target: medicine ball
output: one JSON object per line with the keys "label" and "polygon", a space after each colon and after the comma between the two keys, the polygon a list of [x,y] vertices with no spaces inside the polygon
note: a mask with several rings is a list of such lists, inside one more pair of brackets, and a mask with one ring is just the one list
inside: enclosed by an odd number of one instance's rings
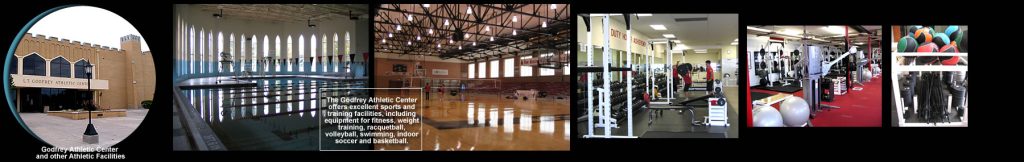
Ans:
{"label": "medicine ball", "polygon": [[[943,57],[941,63],[944,65],[955,65],[957,64],[960,57],[951,56],[949,57]],[[940,50],[940,52],[947,53],[959,53],[959,52],[955,43],[954,44],[950,44],[942,47]]]}
{"label": "medicine ball", "polygon": [[921,44],[922,44],[926,42],[932,42],[932,36],[928,28],[923,28],[916,31],[915,31],[914,35],[913,35],[918,43]]}
{"label": "medicine ball", "polygon": [[899,40],[897,48],[897,52],[914,52],[917,48],[918,45],[916,41],[913,37],[909,36],[905,36]]}
{"label": "medicine ball", "polygon": [[948,44],[950,44],[950,40],[948,36],[947,38],[947,35],[943,33],[936,33],[933,37],[933,43],[935,43],[937,47],[942,47]]}
{"label": "medicine ball", "polygon": [[905,31],[905,35],[908,36],[913,36],[917,30],[921,29],[923,27],[919,26],[907,26],[907,30]]}
{"label": "medicine ball", "polygon": [[[934,43],[930,42],[927,42],[919,46],[916,52],[929,53],[938,52],[938,48]],[[918,65],[924,65],[932,63],[937,59],[939,59],[937,57],[927,56],[920,56],[915,58],[916,61]]]}
{"label": "medicine ball", "polygon": [[959,49],[959,51],[964,52],[968,52],[968,30],[963,30],[961,33],[961,40],[957,42]]}
{"label": "medicine ball", "polygon": [[944,33],[945,34],[949,37],[950,41],[953,41],[960,42],[962,37],[961,38],[960,32],[961,32],[958,26],[954,25],[947,27]]}
{"label": "medicine ball", "polygon": [[930,42],[927,42],[921,45],[917,48],[917,52],[938,52],[939,50],[938,46],[934,43]]}

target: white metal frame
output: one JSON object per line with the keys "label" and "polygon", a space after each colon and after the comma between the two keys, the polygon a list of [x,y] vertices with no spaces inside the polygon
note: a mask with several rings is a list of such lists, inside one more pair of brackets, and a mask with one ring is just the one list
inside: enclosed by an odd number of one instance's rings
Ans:
{"label": "white metal frame", "polygon": [[[611,79],[609,66],[611,65],[610,40],[610,30],[609,26],[610,16],[603,15],[602,22],[604,42],[602,56],[602,74],[603,83],[602,88],[594,89],[592,84],[593,78],[593,74],[587,73],[587,82],[588,88],[586,93],[588,105],[587,113],[588,133],[582,137],[587,138],[638,138],[633,135],[632,112],[632,98],[631,83],[632,77],[631,73],[627,73],[627,97],[629,101],[627,103],[627,136],[611,135],[611,128],[618,128],[617,120],[611,117]],[[588,28],[587,35],[587,66],[594,66],[593,57],[591,32]],[[593,95],[592,91],[598,91],[598,103],[599,107],[598,124],[594,125],[593,104]],[[594,127],[604,127],[604,135],[594,135]],[[631,30],[627,28],[627,40],[631,40]],[[632,66],[631,57],[627,57],[627,67]],[[631,51],[631,43],[627,41],[627,53]],[[629,18],[629,14],[625,14],[625,18]]]}
{"label": "white metal frame", "polygon": [[[896,105],[899,107],[897,111],[898,115],[898,123],[900,127],[926,127],[930,126],[947,127],[968,126],[968,110],[967,106],[964,106],[964,111],[963,120],[959,122],[937,123],[906,123],[906,119],[903,118],[904,114],[905,104],[901,98],[900,86],[898,81],[898,77],[895,76],[902,72],[915,71],[947,71],[966,72],[968,69],[967,65],[938,66],[934,65],[903,65],[893,64],[890,72],[894,77],[890,77],[894,93]],[[896,63],[898,57],[911,56],[948,56],[961,57],[960,61],[966,62],[966,60],[961,58],[966,57],[969,53],[908,53],[894,52],[891,57],[891,62]],[[951,101],[948,101],[947,104],[951,104]],[[916,99],[914,104],[916,105]]]}

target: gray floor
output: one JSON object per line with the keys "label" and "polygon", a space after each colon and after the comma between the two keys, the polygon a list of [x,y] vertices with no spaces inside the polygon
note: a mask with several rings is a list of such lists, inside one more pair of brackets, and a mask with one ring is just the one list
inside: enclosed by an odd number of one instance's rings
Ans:
{"label": "gray floor", "polygon": [[89,120],[74,120],[62,117],[48,115],[44,113],[19,113],[21,117],[34,134],[46,142],[57,147],[73,147],[77,146],[84,147],[109,147],[118,143],[131,134],[141,123],[149,109],[136,109],[132,110],[128,110],[126,117],[93,118],[93,123],[99,135],[100,142],[97,144],[87,144],[82,141],[82,136]]}
{"label": "gray floor", "polygon": [[[647,109],[634,112],[633,123],[633,135],[642,138],[738,138],[739,120],[737,87],[725,87],[726,97],[729,104],[728,114],[730,126],[726,127],[704,126],[694,126],[690,124],[689,112],[681,113],[678,111],[665,110],[659,113],[661,116],[657,117],[648,125],[651,120]],[[627,135],[627,125],[625,120],[621,120],[618,128],[612,128],[612,135]],[[587,134],[587,125],[585,120],[581,121],[577,121],[576,127],[579,132],[580,137]],[[699,108],[694,110],[695,114],[694,117],[702,121],[707,114],[707,108]],[[700,92],[690,92],[690,97],[696,97],[706,94],[702,91]],[[594,135],[603,135],[603,129],[599,128],[595,128]]]}

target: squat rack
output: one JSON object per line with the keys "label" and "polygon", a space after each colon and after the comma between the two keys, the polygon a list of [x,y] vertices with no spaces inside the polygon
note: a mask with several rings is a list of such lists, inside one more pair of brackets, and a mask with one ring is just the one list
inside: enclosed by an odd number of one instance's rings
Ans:
{"label": "squat rack", "polygon": [[[610,31],[609,24],[610,18],[609,14],[602,15],[603,44],[602,63],[601,67],[594,66],[590,17],[590,14],[579,14],[584,18],[584,22],[587,32],[587,42],[586,46],[587,54],[587,66],[581,67],[577,67],[580,72],[586,73],[587,79],[586,83],[587,87],[586,93],[587,97],[587,119],[588,131],[584,138],[638,138],[633,135],[632,105],[632,72],[627,72],[626,75],[627,90],[626,95],[629,100],[626,104],[627,111],[627,135],[611,135],[611,128],[618,128],[617,120],[611,117],[611,76],[609,75],[612,71],[632,71],[632,57],[627,55],[625,67],[611,67],[610,38]],[[595,126],[594,122],[593,91],[598,92],[598,109],[599,111],[597,127],[602,127],[604,131],[604,135],[595,135],[594,130]],[[632,39],[630,21],[628,12],[623,14],[625,20],[627,41],[627,54],[631,53],[632,49],[632,43],[628,41]],[[593,86],[593,73],[603,73],[602,77],[603,81],[601,87],[596,89]]]}

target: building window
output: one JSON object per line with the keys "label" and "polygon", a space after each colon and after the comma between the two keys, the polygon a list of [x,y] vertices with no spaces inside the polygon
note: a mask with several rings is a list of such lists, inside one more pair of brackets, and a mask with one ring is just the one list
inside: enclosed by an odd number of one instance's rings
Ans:
{"label": "building window", "polygon": [[[529,66],[520,66],[520,77],[529,77],[533,75],[533,67]],[[525,56],[520,58],[520,60],[523,60],[530,59],[533,57],[531,56]]]}
{"label": "building window", "polygon": [[490,62],[490,78],[498,78],[499,74],[498,75],[499,69],[499,64],[498,66],[499,61],[498,60],[494,60]]}
{"label": "building window", "polygon": [[565,66],[564,64],[562,71],[563,69],[564,75],[570,75],[569,63],[565,63]]}
{"label": "building window", "polygon": [[88,62],[84,60],[80,60],[75,63],[75,78],[80,78],[84,79],[88,78],[88,77],[85,72],[85,68],[88,63]]}
{"label": "building window", "polygon": [[[233,33],[232,32],[229,36],[229,48],[228,52],[232,55],[233,55],[231,59],[234,59],[238,56],[233,56],[238,54],[236,53],[235,48],[235,37]],[[237,67],[234,65],[232,65],[230,69],[228,70],[231,72],[236,72],[233,70]],[[237,63],[236,61],[232,60],[232,62],[233,64]]]}
{"label": "building window", "polygon": [[50,62],[50,76],[53,77],[63,77],[70,78],[71,76],[71,69],[70,64],[67,60],[62,57],[58,57],[56,58]]}
{"label": "building window", "polygon": [[335,61],[333,62],[337,62],[333,65],[334,71],[335,72],[339,72],[339,68],[338,64],[340,64],[343,58],[342,57],[346,55],[339,53],[339,46],[340,46],[339,42],[339,38],[337,34],[338,33],[334,33],[334,37],[332,45],[333,45],[333,52]]}
{"label": "building window", "polygon": [[472,63],[468,65],[468,73],[469,73],[468,77],[472,79],[473,78],[475,78],[475,67],[473,63]]}
{"label": "building window", "polygon": [[479,62],[478,65],[478,78],[482,78],[480,79],[486,78],[487,62],[485,61],[483,62]]}
{"label": "building window", "polygon": [[293,61],[290,59],[294,58],[292,51],[292,37],[289,35],[287,38],[287,48],[286,50],[288,61],[286,61],[287,71],[291,72],[292,70],[293,72],[292,63]]}
{"label": "building window", "polygon": [[[554,75],[555,71],[554,68],[540,68],[540,76],[550,76]],[[551,57],[555,56],[551,53],[548,54],[542,54],[540,58],[543,59],[552,59]]]}
{"label": "building window", "polygon": [[514,58],[508,58],[510,59],[505,59],[504,62],[503,66],[504,68],[504,77],[508,78],[509,77],[514,77]]}
{"label": "building window", "polygon": [[45,62],[43,58],[36,54],[32,54],[24,58],[23,62],[24,64],[22,68],[23,70],[24,75],[30,75],[45,76],[46,69],[45,64]]}
{"label": "building window", "polygon": [[13,57],[16,59],[12,60],[11,59],[11,64],[9,64],[8,70],[12,71],[9,73],[14,74],[18,74],[18,60],[20,60],[16,57]]}

